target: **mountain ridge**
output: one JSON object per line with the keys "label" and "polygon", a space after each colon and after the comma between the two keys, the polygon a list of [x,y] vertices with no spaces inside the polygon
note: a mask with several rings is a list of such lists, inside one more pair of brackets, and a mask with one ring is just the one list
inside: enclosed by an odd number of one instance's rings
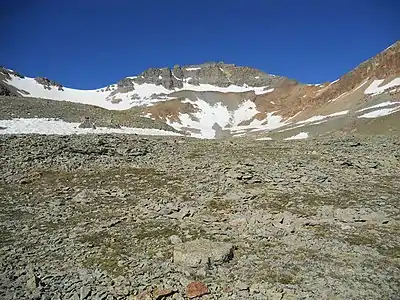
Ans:
{"label": "mountain ridge", "polygon": [[135,76],[127,77],[106,87],[94,90],[78,90],[67,88],[52,80],[43,77],[29,78],[4,67],[0,69],[0,94],[8,96],[36,97],[68,101],[99,106],[110,110],[126,110],[133,109],[143,117],[151,118],[155,121],[162,122],[175,129],[195,137],[206,138],[214,138],[223,132],[229,136],[253,135],[258,132],[266,133],[282,128],[304,124],[298,122],[314,123],[306,120],[342,118],[350,112],[365,108],[369,103],[377,104],[395,100],[400,90],[400,41],[398,41],[375,56],[363,62],[333,82],[318,84],[305,84],[289,78],[265,73],[257,69],[218,62],[160,68],[150,68]]}

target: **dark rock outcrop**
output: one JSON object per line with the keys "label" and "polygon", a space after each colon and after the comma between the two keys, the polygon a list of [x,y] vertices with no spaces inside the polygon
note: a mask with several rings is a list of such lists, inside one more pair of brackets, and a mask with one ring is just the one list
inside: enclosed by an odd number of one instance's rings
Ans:
{"label": "dark rock outcrop", "polygon": [[141,84],[147,83],[150,84],[161,85],[167,89],[172,90],[176,88],[182,88],[183,86],[182,80],[181,80],[176,76],[174,76],[173,72],[168,68],[160,68],[162,69],[154,68],[150,68],[142,73],[137,77],[133,79],[136,83]]}
{"label": "dark rock outcrop", "polygon": [[5,85],[1,83],[0,84],[0,96],[18,96],[17,94],[13,92]]}
{"label": "dark rock outcrop", "polygon": [[37,83],[42,84],[45,89],[51,90],[52,87],[56,87],[59,91],[63,91],[63,86],[60,84],[56,82],[45,77],[36,77],[35,80]]}
{"label": "dark rock outcrop", "polygon": [[137,84],[150,84],[161,85],[167,89],[171,90],[184,88],[184,84],[198,85],[201,84],[208,84],[223,87],[227,87],[231,85],[236,85],[241,86],[245,85],[255,87],[267,86],[274,87],[280,84],[286,78],[267,74],[259,70],[253,68],[237,66],[233,64],[226,64],[222,62],[207,62],[207,63],[196,65],[189,65],[183,66],[175,65],[172,69],[168,68],[150,68],[145,71],[135,78],[130,79],[126,78],[123,81],[135,82]]}
{"label": "dark rock outcrop", "polygon": [[12,75],[20,78],[22,79],[26,78],[23,75],[15,71],[7,69],[2,66],[0,66],[0,73],[2,73],[6,75],[7,75],[7,79],[11,79],[10,75]]}
{"label": "dark rock outcrop", "polygon": [[86,129],[89,128],[96,129],[96,127],[92,121],[91,121],[89,117],[85,117],[85,119],[78,127],[83,129],[86,128]]}

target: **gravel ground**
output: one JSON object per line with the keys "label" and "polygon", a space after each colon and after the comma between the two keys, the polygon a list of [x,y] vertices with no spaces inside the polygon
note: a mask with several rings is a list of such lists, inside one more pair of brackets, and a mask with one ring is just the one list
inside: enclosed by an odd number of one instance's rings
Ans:
{"label": "gravel ground", "polygon": [[111,135],[61,136],[23,135],[19,136],[1,135],[0,143],[0,299],[185,299],[198,297],[209,299],[400,299],[400,183],[400,138],[380,136],[369,137],[353,136],[300,141],[208,140]]}

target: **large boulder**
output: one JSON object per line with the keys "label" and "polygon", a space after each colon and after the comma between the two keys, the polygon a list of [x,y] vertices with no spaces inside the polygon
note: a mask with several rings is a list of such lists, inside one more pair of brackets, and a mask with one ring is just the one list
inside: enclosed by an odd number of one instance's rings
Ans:
{"label": "large boulder", "polygon": [[173,262],[179,266],[186,268],[190,268],[194,269],[198,268],[209,269],[211,266],[220,265],[227,262],[233,258],[233,252],[234,248],[231,243],[220,242],[216,242],[205,239],[199,239],[191,241],[184,243],[174,245],[173,258]]}
{"label": "large boulder", "polygon": [[91,121],[89,117],[85,117],[85,119],[78,127],[82,129],[89,128],[96,129],[96,127],[92,121]]}

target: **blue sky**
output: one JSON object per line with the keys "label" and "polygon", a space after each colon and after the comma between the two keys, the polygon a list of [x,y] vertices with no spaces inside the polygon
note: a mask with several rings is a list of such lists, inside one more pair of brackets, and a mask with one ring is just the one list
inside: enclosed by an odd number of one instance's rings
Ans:
{"label": "blue sky", "polygon": [[27,76],[46,76],[66,86],[83,89],[97,88],[117,81],[124,77],[135,75],[150,67],[160,67],[216,61],[252,66],[272,74],[283,75],[307,83],[316,83],[334,80],[360,63],[381,51],[400,38],[400,1],[394,0],[335,1],[317,0],[312,1],[288,0],[271,1],[265,0],[203,0],[199,1],[163,0],[101,1],[87,0],[51,1],[45,0],[25,1],[8,1],[7,8],[0,11],[0,24],[2,29],[0,65],[16,70]]}

